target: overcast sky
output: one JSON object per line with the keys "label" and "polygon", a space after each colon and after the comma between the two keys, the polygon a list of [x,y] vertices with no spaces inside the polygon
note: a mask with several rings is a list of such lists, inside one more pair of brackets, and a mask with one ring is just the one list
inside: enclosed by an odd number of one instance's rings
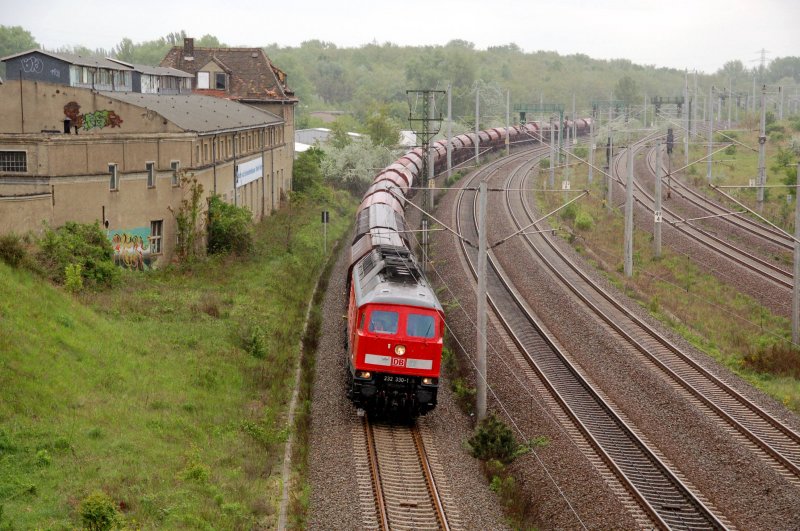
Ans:
{"label": "overcast sky", "polygon": [[297,46],[305,40],[317,39],[332,42],[341,47],[353,47],[373,42],[406,45],[444,44],[456,38],[473,42],[479,49],[514,42],[526,52],[552,49],[563,55],[582,53],[598,59],[626,58],[636,63],[713,72],[730,60],[740,59],[747,67],[753,67],[762,48],[768,50],[767,59],[800,54],[800,0],[493,0],[489,1],[377,0],[340,1],[326,0],[130,0],[122,2],[115,0],[0,0],[0,25],[25,27],[45,48],[80,45],[110,49],[126,36],[139,43],[182,30],[195,37],[211,33],[230,46],[261,46],[276,42],[282,46]]}

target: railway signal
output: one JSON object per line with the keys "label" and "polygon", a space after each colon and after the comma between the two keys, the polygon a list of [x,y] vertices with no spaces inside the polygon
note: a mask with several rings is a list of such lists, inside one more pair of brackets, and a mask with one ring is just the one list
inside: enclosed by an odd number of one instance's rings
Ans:
{"label": "railway signal", "polygon": [[674,143],[674,136],[673,129],[668,127],[667,134],[666,142],[667,146],[667,154],[671,154],[673,153]]}

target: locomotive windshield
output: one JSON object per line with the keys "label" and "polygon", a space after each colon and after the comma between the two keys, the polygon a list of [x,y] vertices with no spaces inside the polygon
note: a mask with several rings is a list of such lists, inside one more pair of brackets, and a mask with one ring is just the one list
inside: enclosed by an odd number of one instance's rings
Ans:
{"label": "locomotive windshield", "polygon": [[396,334],[398,329],[399,314],[397,312],[377,310],[372,310],[370,318],[369,331],[379,333],[392,334]]}
{"label": "locomotive windshield", "polygon": [[434,316],[417,314],[409,314],[407,320],[406,333],[408,337],[430,338],[434,338],[435,326]]}

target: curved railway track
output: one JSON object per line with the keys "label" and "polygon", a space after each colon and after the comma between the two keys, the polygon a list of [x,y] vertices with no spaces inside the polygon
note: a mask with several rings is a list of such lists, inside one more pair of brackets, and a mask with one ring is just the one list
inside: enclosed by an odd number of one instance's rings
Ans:
{"label": "curved railway track", "polygon": [[[370,505],[373,510],[362,511],[363,528],[367,529],[394,530],[454,530],[462,527],[452,500],[445,487],[438,483],[434,476],[442,473],[427,451],[424,430],[417,425],[375,424],[365,415],[362,420],[356,454],[359,484],[364,486],[361,490],[362,505]],[[365,503],[368,497],[371,503]]]}
{"label": "curved railway track", "polygon": [[[662,203],[663,220],[680,233],[701,245],[721,255],[744,268],[748,271],[763,277],[780,286],[789,290],[793,289],[793,277],[792,273],[767,260],[765,260],[702,228],[693,224],[667,207]],[[615,178],[621,183],[626,183],[627,165],[626,149],[634,149],[634,159],[636,152],[644,147],[644,141],[640,141],[621,151],[615,158],[613,163]],[[655,199],[644,187],[634,173],[635,198],[650,213],[655,211]]]}
{"label": "curved railway track", "polygon": [[[662,372],[675,387],[683,390],[696,400],[707,411],[730,428],[762,457],[792,482],[800,485],[800,435],[742,395],[721,379],[713,375],[651,326],[639,318],[595,282],[549,238],[541,234],[530,234],[525,237],[533,251],[552,273],[598,316],[639,352],[642,361]],[[506,192],[506,203],[518,227],[526,226],[536,218],[523,192]],[[509,181],[505,188],[518,190],[524,188],[523,184]]]}
{"label": "curved railway track", "polygon": [[[501,268],[490,254],[487,283],[490,301],[506,329],[540,378],[603,460],[651,519],[657,527],[675,529],[721,529],[727,527],[648,447],[613,409],[560,350],[555,341],[544,330],[517,295]],[[457,199],[459,233],[473,240],[477,237],[475,199],[469,208],[464,206],[465,195],[462,188]],[[476,251],[462,242],[462,250],[475,275]],[[493,163],[476,173],[473,178],[489,178],[501,165]],[[524,165],[516,169],[515,174],[528,173],[521,171]]]}
{"label": "curved railway track", "polygon": [[[762,241],[785,251],[793,251],[794,247],[792,238],[786,233],[775,228],[755,220],[745,214],[734,213],[734,211],[716,202],[673,176],[670,180],[672,191],[693,206],[710,215],[716,216],[730,227],[747,234],[757,237]],[[654,146],[649,151],[646,157],[646,161],[651,173],[655,175],[656,150]]]}

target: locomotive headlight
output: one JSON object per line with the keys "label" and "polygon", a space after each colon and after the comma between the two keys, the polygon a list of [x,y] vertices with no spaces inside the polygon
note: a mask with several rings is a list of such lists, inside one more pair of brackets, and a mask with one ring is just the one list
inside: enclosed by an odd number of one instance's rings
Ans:
{"label": "locomotive headlight", "polygon": [[423,378],[422,379],[422,384],[425,385],[433,385],[437,383],[437,378],[425,377]]}
{"label": "locomotive headlight", "polygon": [[406,347],[403,345],[396,345],[394,351],[398,356],[400,356],[404,355],[406,351]]}
{"label": "locomotive headlight", "polygon": [[368,371],[359,371],[358,370],[357,375],[360,378],[367,379],[371,378],[371,373]]}

